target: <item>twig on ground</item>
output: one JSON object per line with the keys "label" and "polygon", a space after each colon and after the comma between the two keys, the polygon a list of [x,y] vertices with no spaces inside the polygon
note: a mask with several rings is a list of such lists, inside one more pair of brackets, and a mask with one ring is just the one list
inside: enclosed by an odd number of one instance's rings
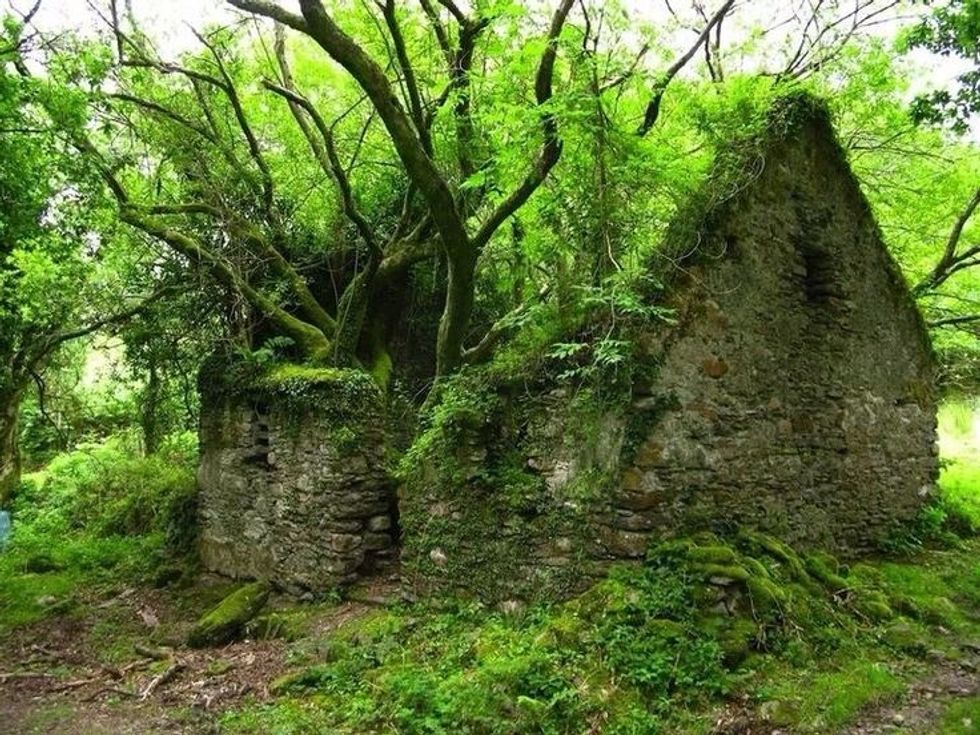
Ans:
{"label": "twig on ground", "polygon": [[165,660],[170,659],[174,656],[171,650],[164,648],[156,648],[136,643],[134,646],[134,651],[139,655],[156,660]]}
{"label": "twig on ground", "polygon": [[41,672],[8,672],[6,673],[0,673],[0,683],[13,679],[30,679],[35,678],[42,679],[56,677],[52,674]]}
{"label": "twig on ground", "polygon": [[115,686],[104,686],[83,698],[82,701],[87,702],[93,701],[105,693],[113,693],[133,698],[137,696],[135,692]]}
{"label": "twig on ground", "polygon": [[139,697],[140,701],[145,701],[151,696],[156,689],[173,679],[179,672],[185,668],[184,664],[180,662],[175,662],[162,673],[153,679],[142,692]]}
{"label": "twig on ground", "polygon": [[52,686],[50,691],[59,692],[77,688],[100,681],[95,677],[75,680]]}

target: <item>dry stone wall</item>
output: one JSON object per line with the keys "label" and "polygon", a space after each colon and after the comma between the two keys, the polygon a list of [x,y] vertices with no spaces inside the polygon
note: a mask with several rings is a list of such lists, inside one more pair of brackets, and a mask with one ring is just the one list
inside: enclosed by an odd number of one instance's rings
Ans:
{"label": "dry stone wall", "polygon": [[295,369],[221,390],[202,388],[201,459],[199,471],[200,551],[205,568],[233,577],[265,579],[293,593],[322,592],[388,562],[394,552],[396,525],[393,488],[385,467],[385,414],[381,394],[365,375],[349,371],[318,371]]}
{"label": "dry stone wall", "polygon": [[768,152],[760,179],[715,221],[698,262],[690,266],[674,293],[681,326],[660,338],[649,335],[649,356],[663,364],[653,385],[637,387],[633,410],[642,410],[645,401],[668,398],[670,408],[664,411],[624,472],[609,540],[612,551],[634,553],[636,543],[627,535],[711,524],[748,524],[772,531],[799,545],[861,552],[873,549],[894,526],[915,516],[936,480],[935,406],[931,392],[931,355],[919,315],[837,147],[821,124],[810,124],[796,139]]}
{"label": "dry stone wall", "polygon": [[[924,325],[822,111],[817,110],[763,147],[747,166],[755,175],[738,182],[689,222],[682,219],[670,236],[681,257],[666,299],[678,318],[675,326],[654,325],[636,334],[641,376],[616,406],[546,380],[516,387],[476,385],[493,396],[482,414],[462,399],[459,425],[446,424],[428,456],[428,469],[409,474],[402,504],[408,567],[420,587],[452,588],[487,598],[561,596],[583,586],[611,560],[641,558],[652,541],[704,529],[723,532],[746,526],[771,532],[802,548],[823,548],[850,556],[873,550],[899,524],[914,518],[928,498],[938,474],[931,352]],[[450,459],[458,469],[450,473],[438,471]]]}

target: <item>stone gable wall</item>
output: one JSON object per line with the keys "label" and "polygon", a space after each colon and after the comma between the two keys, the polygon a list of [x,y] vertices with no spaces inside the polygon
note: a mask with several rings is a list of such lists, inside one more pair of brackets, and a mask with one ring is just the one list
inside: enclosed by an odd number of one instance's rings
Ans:
{"label": "stone gable wall", "polygon": [[795,544],[861,552],[874,548],[896,525],[916,515],[937,476],[935,406],[931,391],[931,357],[922,325],[868,211],[836,151],[817,130],[809,128],[802,140],[770,152],[760,181],[721,219],[704,244],[705,255],[690,269],[677,293],[681,325],[650,350],[663,364],[648,394],[668,398],[671,408],[663,413],[622,476],[611,548],[633,554],[641,540],[628,534],[706,525],[749,524],[780,534]]}

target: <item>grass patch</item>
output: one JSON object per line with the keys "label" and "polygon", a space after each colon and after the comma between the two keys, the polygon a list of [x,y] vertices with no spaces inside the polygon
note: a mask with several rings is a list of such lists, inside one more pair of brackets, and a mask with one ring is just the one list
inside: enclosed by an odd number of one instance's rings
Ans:
{"label": "grass patch", "polygon": [[960,456],[948,461],[941,472],[940,485],[943,500],[949,511],[957,516],[974,533],[980,533],[980,455],[969,454]]}
{"label": "grass patch", "polygon": [[91,598],[101,589],[148,582],[161,562],[187,549],[186,508],[194,490],[194,451],[186,441],[168,444],[160,454],[147,458],[134,456],[123,443],[111,439],[103,444],[83,447],[55,458],[44,471],[27,476],[16,495],[12,509],[13,525],[10,542],[0,554],[0,633],[6,633],[56,614],[71,614],[79,601]]}
{"label": "grass patch", "polygon": [[847,723],[861,710],[903,692],[908,667],[927,647],[897,645],[883,634],[889,625],[902,622],[915,635],[929,635],[931,622],[903,622],[890,603],[900,592],[922,603],[945,596],[961,600],[957,587],[942,579],[934,583],[899,563],[850,571],[828,555],[803,556],[776,540],[747,533],[731,543],[707,536],[664,544],[653,550],[644,566],[620,566],[586,593],[564,604],[535,606],[509,614],[477,605],[427,603],[378,611],[350,621],[325,636],[303,639],[292,644],[290,659],[296,670],[272,684],[278,701],[225,714],[221,725],[227,733],[402,733],[406,735],[603,732],[653,735],[710,732],[712,710],[729,695],[742,693],[776,704],[784,725],[815,732]]}
{"label": "grass patch", "polygon": [[977,735],[980,731],[980,697],[974,697],[969,699],[955,702],[951,704],[944,714],[941,725],[934,731],[935,735]]}
{"label": "grass patch", "polygon": [[[819,669],[813,670],[813,661],[809,661],[809,668],[778,666],[769,671],[758,692],[759,698],[769,703],[761,709],[772,718],[774,725],[793,726],[804,732],[825,732],[832,728],[838,728],[850,722],[862,709],[888,701],[900,695],[905,689],[904,679],[883,660],[866,658],[868,651],[859,646],[841,652]],[[769,681],[779,682],[770,686]]]}

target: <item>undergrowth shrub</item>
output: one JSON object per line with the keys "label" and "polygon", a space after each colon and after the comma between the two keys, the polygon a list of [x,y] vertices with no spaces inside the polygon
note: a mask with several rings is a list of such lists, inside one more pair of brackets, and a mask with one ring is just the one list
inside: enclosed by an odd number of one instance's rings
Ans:
{"label": "undergrowth shrub", "polygon": [[147,457],[137,456],[121,442],[114,440],[95,445],[83,445],[71,452],[56,456],[44,471],[28,478],[14,503],[13,514],[16,526],[15,543],[21,534],[81,534],[95,537],[147,535],[166,531],[169,509],[193,495],[194,483],[195,448],[189,446],[186,437],[179,436],[168,441],[158,453]]}
{"label": "undergrowth shrub", "polygon": [[897,556],[912,556],[927,546],[954,547],[961,543],[962,539],[980,534],[980,459],[972,455],[964,455],[942,463],[938,496],[922,509],[912,522],[898,525],[882,540],[881,547],[884,552]]}
{"label": "undergrowth shrub", "polygon": [[192,434],[170,437],[155,456],[139,457],[122,439],[111,439],[101,444],[85,445],[54,458],[43,471],[27,476],[15,496],[12,508],[13,527],[9,545],[0,554],[0,579],[4,579],[0,607],[0,630],[30,622],[57,610],[65,610],[77,595],[93,584],[143,581],[149,579],[164,560],[189,552],[193,531],[193,506],[195,490],[196,439]]}
{"label": "undergrowth shrub", "polygon": [[980,535],[980,457],[971,454],[958,457],[944,463],[940,478],[940,487],[943,505],[949,517],[951,528],[962,535]]}

